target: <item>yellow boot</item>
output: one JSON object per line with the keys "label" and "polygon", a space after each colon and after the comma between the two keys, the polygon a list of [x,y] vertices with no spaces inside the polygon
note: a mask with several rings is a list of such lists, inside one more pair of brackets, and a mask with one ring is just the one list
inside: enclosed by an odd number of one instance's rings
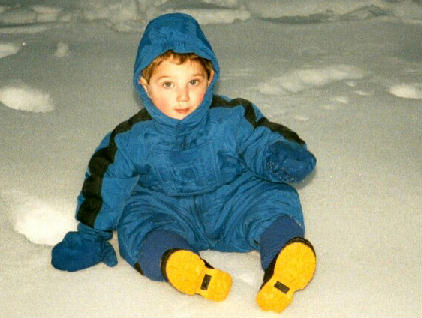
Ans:
{"label": "yellow boot", "polygon": [[262,310],[271,310],[279,313],[285,309],[291,302],[294,292],[301,289],[305,288],[312,278],[316,267],[316,258],[314,250],[310,242],[301,238],[295,238],[287,243],[282,249],[274,260],[265,272],[263,285],[257,295],[256,299]]}
{"label": "yellow boot", "polygon": [[176,250],[178,249],[170,251],[164,255],[162,263],[163,273],[166,278],[171,285],[181,292],[189,295],[198,294],[207,299],[215,301],[223,301],[227,296],[230,290],[232,282],[231,276],[227,273],[212,267],[196,254],[187,250]]}

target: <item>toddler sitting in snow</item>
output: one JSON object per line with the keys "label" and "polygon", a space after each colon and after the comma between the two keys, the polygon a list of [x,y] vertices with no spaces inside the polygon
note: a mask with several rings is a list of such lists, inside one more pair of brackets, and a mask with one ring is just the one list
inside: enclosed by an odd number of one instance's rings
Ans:
{"label": "toddler sitting in snow", "polygon": [[145,107],[130,119],[120,124],[104,138],[90,160],[83,187],[79,196],[76,216],[79,223],[77,232],[70,232],[52,249],[52,265],[60,270],[77,271],[102,262],[112,267],[117,264],[116,252],[108,241],[115,229],[118,235],[120,254],[131,266],[150,279],[166,281],[184,294],[199,294],[208,299],[218,301],[224,300],[229,292],[232,280],[229,274],[213,267],[200,257],[200,250],[209,250],[241,252],[259,250],[264,274],[262,285],[257,295],[257,302],[262,309],[280,312],[289,304],[295,291],[304,288],[312,278],[317,262],[312,244],[304,238],[304,223],[299,198],[295,189],[287,184],[302,181],[314,168],[316,160],[296,133],[265,118],[254,104],[244,99],[232,99],[212,94],[219,75],[219,67],[215,54],[196,21],[189,15],[176,13],[160,16],[149,23],[140,42],[134,68],[134,85]]}

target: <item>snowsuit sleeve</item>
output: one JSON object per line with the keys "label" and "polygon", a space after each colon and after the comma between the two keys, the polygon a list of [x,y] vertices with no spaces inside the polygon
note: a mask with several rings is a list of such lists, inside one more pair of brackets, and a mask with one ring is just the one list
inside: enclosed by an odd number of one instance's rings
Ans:
{"label": "snowsuit sleeve", "polygon": [[76,215],[78,221],[95,229],[105,231],[111,231],[115,228],[123,210],[125,201],[129,196],[138,179],[135,167],[130,159],[130,151],[124,129],[118,126],[115,130],[107,135],[103,140],[90,160],[83,185],[82,191],[78,197],[78,205]]}
{"label": "snowsuit sleeve", "polygon": [[283,182],[292,183],[302,181],[314,168],[316,164],[316,160],[313,154],[308,151],[305,143],[295,132],[280,124],[272,122],[265,118],[257,107],[253,104],[246,100],[240,100],[245,111],[244,118],[241,122],[239,128],[239,151],[244,161],[250,170],[259,176],[273,182]]}

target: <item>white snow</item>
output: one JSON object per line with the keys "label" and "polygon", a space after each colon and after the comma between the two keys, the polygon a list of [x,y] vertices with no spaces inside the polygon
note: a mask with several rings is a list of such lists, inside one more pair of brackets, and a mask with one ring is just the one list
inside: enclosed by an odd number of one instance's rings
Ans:
{"label": "white snow", "polygon": [[0,22],[3,24],[29,24],[33,23],[37,21],[37,13],[35,12],[30,8],[18,8],[14,9],[11,9],[4,12],[0,17]]}
{"label": "white snow", "polygon": [[244,21],[250,18],[252,16],[248,10],[241,8],[243,9],[185,9],[179,10],[173,9],[164,11],[165,13],[178,12],[182,12],[194,16],[198,21],[201,25],[206,24],[230,24],[236,21]]}
{"label": "white snow", "polygon": [[32,7],[32,9],[37,15],[37,22],[43,23],[48,22],[53,22],[57,21],[62,10],[61,8],[58,8],[40,5],[36,5]]}
{"label": "white snow", "polygon": [[67,57],[70,53],[69,45],[66,43],[62,42],[58,42],[57,45],[56,50],[54,54],[55,56],[60,58],[65,57]]}
{"label": "white snow", "polygon": [[0,42],[0,58],[15,54],[20,50],[20,46],[14,43],[4,43]]}
{"label": "white snow", "polygon": [[357,0],[353,1],[345,0],[338,0],[334,1],[328,0],[288,0],[284,1],[262,0],[261,1],[247,0],[247,7],[255,15],[263,18],[276,19],[280,19],[285,21],[298,22],[329,21],[357,19],[359,20],[371,18],[375,16],[394,16],[408,23],[420,23],[421,16],[419,2],[409,0],[399,1],[377,0]]}
{"label": "white snow", "polygon": [[76,222],[73,216],[73,205],[58,198],[57,202],[46,202],[38,197],[15,190],[10,190],[0,193],[0,196],[7,205],[10,213],[9,220],[15,231],[22,234],[30,241],[36,244],[54,245],[63,238],[68,231],[74,230],[76,226]]}
{"label": "white snow", "polygon": [[421,83],[414,83],[406,84],[408,83],[403,83],[401,84],[395,85],[390,88],[389,92],[394,95],[399,97],[413,99],[422,99],[422,87]]}
{"label": "white snow", "polygon": [[299,69],[288,72],[279,77],[270,79],[269,81],[262,83],[258,86],[260,92],[264,94],[279,94],[285,91],[296,93],[309,88],[316,87],[320,87],[337,81],[353,79],[359,79],[364,76],[364,72],[355,67],[347,65],[335,65],[319,68]]}
{"label": "white snow", "polygon": [[1,27],[0,28],[0,34],[30,34],[41,33],[45,31],[54,27],[54,25],[50,24],[20,24],[18,25],[8,25]]}
{"label": "white snow", "polygon": [[58,2],[52,1],[42,2],[38,5],[26,6],[22,2],[9,1],[9,5],[0,5],[0,25],[22,25],[59,22],[68,23],[74,21],[101,21],[119,32],[140,31],[148,20],[154,16],[165,12],[182,11],[193,15],[203,24],[227,24],[248,19],[253,16],[258,17],[296,23],[310,23],[324,21],[361,20],[380,16],[398,19],[405,23],[421,24],[420,4],[415,0],[392,1],[388,0],[361,0],[357,1],[339,0],[334,1],[326,0],[290,0],[286,1],[264,0],[259,1],[251,0],[204,0],[200,1],[142,0],[109,0],[65,1]]}
{"label": "white snow", "polygon": [[32,112],[48,112],[54,110],[54,105],[50,94],[29,86],[25,84],[20,84],[16,85],[11,85],[0,87],[0,102],[6,106],[11,108],[17,110]]}
{"label": "white snow", "polygon": [[[415,0],[333,0],[258,1],[250,0],[87,0],[5,1],[0,6],[0,300],[1,317],[230,317],[281,317],[259,310],[254,298],[262,280],[258,253],[224,253],[206,250],[200,254],[213,265],[229,272],[233,278],[232,291],[224,303],[212,303],[199,297],[182,295],[166,284],[153,282],[141,276],[120,257],[117,267],[110,268],[102,264],[76,273],[60,272],[50,265],[50,248],[68,232],[76,229],[75,206],[89,158],[104,134],[140,109],[131,85],[132,67],[139,39],[145,25],[152,17],[165,12],[181,11],[191,13],[200,21],[219,59],[222,72],[217,94],[247,98],[257,104],[269,119],[283,124],[298,132],[318,158],[317,171],[303,184],[298,185],[303,207],[308,237],[314,244],[318,259],[317,272],[311,284],[297,295],[282,317],[422,317],[422,136],[421,3]],[[110,241],[118,252],[117,235]]]}

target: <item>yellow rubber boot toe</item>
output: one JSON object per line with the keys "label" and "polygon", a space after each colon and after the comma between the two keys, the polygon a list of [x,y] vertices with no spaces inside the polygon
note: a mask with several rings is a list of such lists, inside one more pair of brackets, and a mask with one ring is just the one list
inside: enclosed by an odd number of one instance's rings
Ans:
{"label": "yellow rubber boot toe", "polygon": [[264,282],[256,298],[258,305],[265,311],[271,310],[280,313],[291,303],[294,293],[298,290],[305,288],[312,278],[316,267],[316,257],[312,246],[306,239],[294,239],[287,244],[280,252],[275,260],[266,271],[266,278],[264,275]]}
{"label": "yellow rubber boot toe", "polygon": [[181,292],[189,295],[198,294],[209,300],[218,301],[223,301],[227,296],[230,290],[232,282],[231,276],[227,273],[217,269],[213,268],[196,254],[187,250],[176,250],[170,254],[166,261],[164,271],[167,279],[171,285]]}

